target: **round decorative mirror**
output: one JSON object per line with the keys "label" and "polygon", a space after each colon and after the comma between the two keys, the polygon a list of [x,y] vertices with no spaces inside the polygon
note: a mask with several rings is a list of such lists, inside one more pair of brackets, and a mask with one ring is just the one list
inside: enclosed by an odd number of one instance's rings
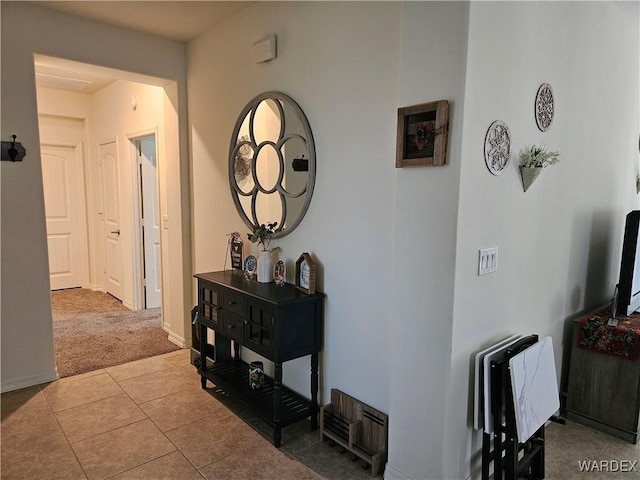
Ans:
{"label": "round decorative mirror", "polygon": [[277,222],[277,227],[273,238],[279,238],[291,232],[299,225],[307,210],[312,196],[315,179],[315,148],[310,126],[303,112],[294,100],[280,92],[268,92],[257,96],[245,106],[238,118],[230,142],[228,171],[231,193],[238,212],[248,227]]}

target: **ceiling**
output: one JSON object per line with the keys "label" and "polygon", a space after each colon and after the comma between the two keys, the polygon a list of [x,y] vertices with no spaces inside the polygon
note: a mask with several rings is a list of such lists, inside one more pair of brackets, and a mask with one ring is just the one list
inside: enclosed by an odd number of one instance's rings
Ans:
{"label": "ceiling", "polygon": [[[255,2],[248,1],[103,1],[33,1],[35,4],[58,11],[178,41],[187,41],[197,36]],[[68,90],[90,94],[123,77],[119,72],[80,63],[37,55],[35,62],[37,86]]]}
{"label": "ceiling", "polygon": [[34,3],[44,7],[106,23],[178,41],[187,41],[195,37],[255,2],[251,1],[131,1],[34,1]]}

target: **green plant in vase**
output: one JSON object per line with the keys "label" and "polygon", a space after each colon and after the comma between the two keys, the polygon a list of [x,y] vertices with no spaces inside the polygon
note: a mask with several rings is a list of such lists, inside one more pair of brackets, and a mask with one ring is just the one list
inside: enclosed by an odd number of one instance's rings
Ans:
{"label": "green plant in vase", "polygon": [[272,237],[275,232],[277,225],[277,221],[272,223],[262,224],[253,226],[252,232],[247,234],[249,240],[253,243],[257,243],[261,248],[261,250],[269,250],[269,247]]}
{"label": "green plant in vase", "polygon": [[272,237],[276,230],[277,222],[271,222],[273,223],[262,224],[253,226],[252,232],[247,234],[249,240],[253,243],[257,243],[261,250],[258,260],[258,264],[257,281],[263,283],[270,283],[273,279],[273,262],[270,249],[269,248]]}

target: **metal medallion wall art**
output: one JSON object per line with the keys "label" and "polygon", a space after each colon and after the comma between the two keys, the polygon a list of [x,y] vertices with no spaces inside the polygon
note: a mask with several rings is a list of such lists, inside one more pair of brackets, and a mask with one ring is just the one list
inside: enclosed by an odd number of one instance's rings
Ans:
{"label": "metal medallion wall art", "polygon": [[551,87],[548,83],[543,83],[539,88],[536,95],[535,104],[535,111],[536,123],[540,131],[544,132],[549,129],[553,121],[555,105],[553,91]]}
{"label": "metal medallion wall art", "polygon": [[492,123],[487,132],[485,137],[484,152],[485,162],[488,169],[493,175],[500,175],[509,163],[511,154],[511,135],[508,126],[500,120],[497,120]]}

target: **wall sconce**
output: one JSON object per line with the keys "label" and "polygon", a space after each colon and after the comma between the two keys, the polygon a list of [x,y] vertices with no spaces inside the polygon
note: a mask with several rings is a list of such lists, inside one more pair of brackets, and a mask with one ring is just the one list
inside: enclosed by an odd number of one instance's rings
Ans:
{"label": "wall sconce", "polygon": [[14,162],[18,161],[22,161],[26,154],[26,150],[25,149],[20,142],[16,142],[16,137],[15,133],[12,137],[12,141],[1,141],[1,161],[10,161]]}

